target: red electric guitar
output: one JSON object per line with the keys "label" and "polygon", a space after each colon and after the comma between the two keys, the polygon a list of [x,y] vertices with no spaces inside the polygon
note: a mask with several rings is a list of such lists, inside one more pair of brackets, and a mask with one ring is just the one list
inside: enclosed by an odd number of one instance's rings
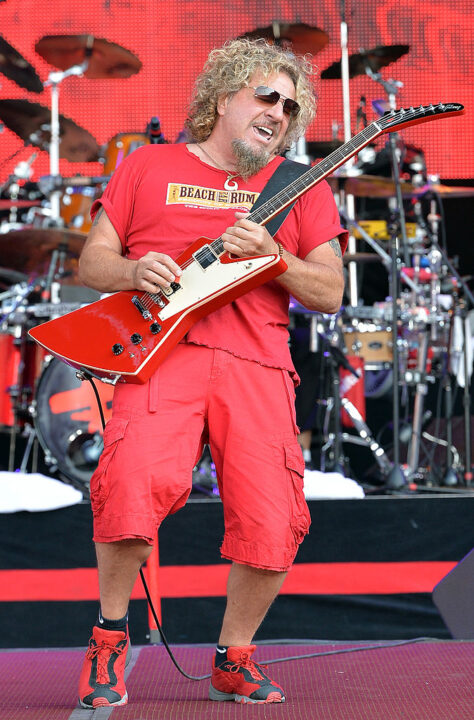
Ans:
{"label": "red electric guitar", "polygon": [[[173,283],[170,288],[153,294],[134,291],[122,291],[33,328],[29,334],[49,352],[73,367],[109,383],[123,382],[144,383],[190,328],[201,318],[285,271],[287,265],[277,254],[242,258],[231,258],[224,250],[221,238],[212,240],[201,236],[175,260],[183,270],[179,283]],[[440,103],[389,112],[374,122],[251,213],[248,218],[262,225],[331,173],[379,135],[438,118],[461,114],[465,109],[458,103]]]}

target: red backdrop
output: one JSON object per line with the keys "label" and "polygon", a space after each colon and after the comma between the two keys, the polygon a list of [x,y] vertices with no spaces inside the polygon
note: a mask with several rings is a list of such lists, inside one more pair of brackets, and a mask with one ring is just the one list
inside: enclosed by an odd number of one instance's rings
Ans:
{"label": "red backdrop", "polygon": [[[158,114],[166,140],[174,141],[183,125],[193,81],[211,48],[245,32],[270,24],[273,19],[306,23],[326,30],[330,39],[326,48],[314,57],[314,63],[320,72],[340,57],[340,3],[336,0],[299,0],[263,3],[255,0],[83,0],[79,3],[62,0],[39,3],[35,0],[8,0],[0,3],[0,31],[4,38],[30,62],[44,82],[52,68],[34,51],[35,42],[45,35],[89,33],[119,44],[136,54],[144,64],[141,72],[127,79],[91,80],[71,76],[60,87],[60,111],[93,134],[99,144],[104,146],[118,132],[143,132],[150,116]],[[451,101],[462,102],[466,107],[466,115],[404,130],[404,139],[424,149],[429,173],[445,178],[473,178],[473,74],[471,61],[473,20],[472,0],[383,0],[346,1],[349,53],[379,45],[408,44],[411,50],[400,59],[382,70],[383,79],[394,78],[404,83],[398,97],[400,106]],[[316,80],[320,100],[318,117],[307,133],[307,140],[326,140],[331,138],[332,122],[340,123],[343,138],[342,86],[340,80]],[[26,160],[32,153],[13,132],[6,128],[0,135],[0,180],[5,178],[19,160]],[[365,95],[368,102],[368,120],[374,119],[370,106],[371,101],[385,96],[381,86],[364,75],[351,80],[351,115],[354,120],[359,96]],[[39,94],[28,92],[0,74],[0,99],[21,98],[50,107],[51,101],[48,88]],[[96,175],[103,171],[99,163],[71,163],[61,160],[60,170],[63,175],[75,174]],[[35,177],[49,173],[48,153],[40,152],[34,163]],[[21,150],[14,159],[8,159],[17,150]]]}

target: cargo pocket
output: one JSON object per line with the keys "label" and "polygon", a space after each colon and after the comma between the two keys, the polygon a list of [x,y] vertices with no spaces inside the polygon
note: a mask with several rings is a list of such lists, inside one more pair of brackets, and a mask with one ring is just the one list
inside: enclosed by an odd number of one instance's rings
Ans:
{"label": "cargo pocket", "polygon": [[311,523],[310,515],[304,495],[304,475],[305,465],[300,445],[296,442],[284,446],[286,467],[291,477],[291,484],[289,488],[290,522],[292,531],[297,544],[301,544],[305,536],[309,531],[310,521]]}
{"label": "cargo pocket", "polygon": [[110,481],[107,471],[116,451],[119,442],[124,436],[129,420],[126,418],[112,417],[106,425],[103,438],[104,446],[99,462],[98,466],[93,475],[90,482],[90,495],[92,511],[97,512],[104,504],[108,496],[110,488]]}

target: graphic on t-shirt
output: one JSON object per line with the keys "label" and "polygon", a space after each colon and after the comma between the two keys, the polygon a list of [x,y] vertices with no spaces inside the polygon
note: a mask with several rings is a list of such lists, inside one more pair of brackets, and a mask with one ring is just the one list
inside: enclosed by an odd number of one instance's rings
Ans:
{"label": "graphic on t-shirt", "polygon": [[234,190],[222,190],[194,185],[190,185],[178,183],[169,183],[167,192],[166,205],[183,204],[195,207],[225,209],[229,208],[246,210],[250,210],[259,196],[259,192],[253,192]]}

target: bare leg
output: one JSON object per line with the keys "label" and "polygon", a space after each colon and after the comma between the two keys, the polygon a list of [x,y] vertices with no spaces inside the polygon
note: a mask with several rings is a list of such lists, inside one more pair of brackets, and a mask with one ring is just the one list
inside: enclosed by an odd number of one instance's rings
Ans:
{"label": "bare leg", "polygon": [[267,611],[275,598],[286,576],[286,572],[279,572],[258,569],[248,566],[234,563],[231,568],[228,579],[227,588],[227,604],[219,640],[219,644],[227,646],[245,646],[250,644]]}
{"label": "bare leg", "polygon": [[312,434],[312,430],[305,430],[298,435],[297,439],[303,450],[310,450],[311,448]]}
{"label": "bare leg", "polygon": [[142,540],[125,540],[120,542],[104,543],[96,543],[96,550],[98,566],[101,609],[103,616],[111,620],[123,618],[127,612],[131,593],[140,568],[151,552],[152,547]]}

